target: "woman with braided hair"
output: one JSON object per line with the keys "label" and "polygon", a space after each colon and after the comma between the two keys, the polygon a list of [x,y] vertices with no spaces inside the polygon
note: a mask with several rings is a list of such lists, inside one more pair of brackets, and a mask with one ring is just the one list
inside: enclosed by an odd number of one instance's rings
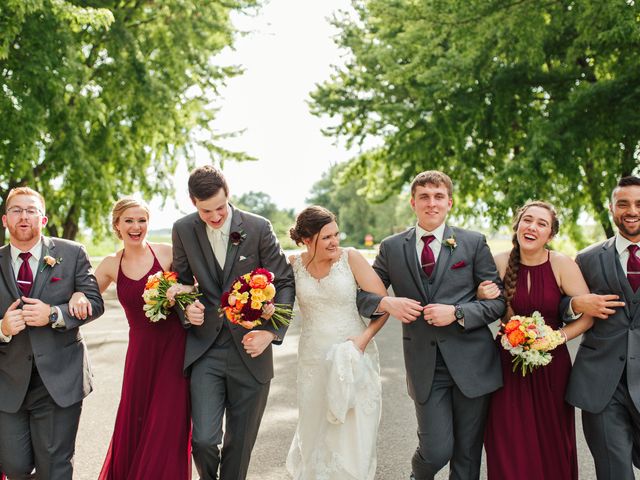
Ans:
{"label": "woman with braided hair", "polygon": [[[562,344],[553,351],[553,360],[549,364],[523,376],[518,368],[514,373],[511,354],[500,347],[504,386],[493,394],[485,432],[485,446],[489,479],[564,480],[576,480],[578,476],[574,416],[574,408],[563,400],[571,368],[571,361],[566,345]],[[500,275],[504,282],[507,311],[503,320],[507,321],[513,315],[529,316],[535,311],[540,312],[549,326],[560,331],[567,342],[592,326],[592,318],[585,316],[564,326],[558,312],[562,295],[576,296],[590,293],[578,267],[571,258],[549,249],[547,245],[558,232],[559,224],[555,210],[550,204],[532,200],[518,210],[513,225],[512,251],[498,254],[495,259]],[[478,289],[478,298],[492,298],[499,293],[496,285],[491,282],[483,282]],[[524,470],[517,465],[527,465]]]}

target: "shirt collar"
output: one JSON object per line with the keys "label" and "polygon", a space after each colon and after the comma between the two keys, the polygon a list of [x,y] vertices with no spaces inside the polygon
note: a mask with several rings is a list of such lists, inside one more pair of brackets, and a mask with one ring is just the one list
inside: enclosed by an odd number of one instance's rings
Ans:
{"label": "shirt collar", "polygon": [[617,232],[616,237],[615,244],[618,255],[620,255],[625,252],[628,248],[628,246],[634,244],[634,242],[632,242],[628,239],[618,233]]}
{"label": "shirt collar", "polygon": [[[31,253],[35,260],[39,262],[42,251],[42,238],[28,251]],[[10,246],[12,262],[16,262],[19,257],[19,254],[24,252],[19,249],[12,244]]]}
{"label": "shirt collar", "polygon": [[446,226],[444,222],[439,226],[435,230],[430,232],[425,230],[418,224],[416,224],[416,234],[417,240],[421,240],[424,235],[433,235],[438,242],[441,243],[443,242],[444,232]]}
{"label": "shirt collar", "polygon": [[216,231],[221,233],[225,237],[229,237],[232,221],[233,211],[230,205],[227,203],[227,210],[228,214],[226,219],[223,225],[219,229],[215,229],[206,223],[207,230],[211,234],[215,234]]}

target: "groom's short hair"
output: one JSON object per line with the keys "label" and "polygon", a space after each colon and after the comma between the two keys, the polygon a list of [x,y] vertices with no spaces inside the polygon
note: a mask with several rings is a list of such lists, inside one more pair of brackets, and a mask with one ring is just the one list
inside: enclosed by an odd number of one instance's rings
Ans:
{"label": "groom's short hair", "polygon": [[198,200],[202,201],[210,198],[217,194],[222,188],[227,198],[229,194],[228,185],[222,171],[211,165],[204,165],[193,170],[190,174],[188,182],[188,189],[190,197],[192,201]]}
{"label": "groom's short hair", "polygon": [[452,198],[453,194],[453,184],[449,176],[440,171],[434,170],[424,171],[415,176],[411,184],[411,197],[415,197],[415,192],[418,186],[424,186],[428,184],[436,186],[444,185],[447,189],[449,197]]}

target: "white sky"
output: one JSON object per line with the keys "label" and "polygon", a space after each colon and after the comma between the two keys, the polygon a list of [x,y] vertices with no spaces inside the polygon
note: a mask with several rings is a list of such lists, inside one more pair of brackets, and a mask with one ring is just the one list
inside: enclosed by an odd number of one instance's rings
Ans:
{"label": "white sky", "polygon": [[[331,165],[347,159],[355,154],[347,152],[343,144],[335,147],[333,139],[323,136],[319,130],[330,122],[312,116],[306,103],[315,84],[330,78],[330,65],[341,63],[340,54],[332,39],[336,32],[327,20],[335,10],[349,8],[349,0],[271,0],[255,17],[240,16],[235,23],[240,29],[252,31],[248,35],[237,39],[235,51],[226,52],[219,57],[222,64],[236,64],[244,66],[246,73],[231,80],[227,88],[222,91],[221,109],[217,118],[216,127],[221,133],[247,129],[240,137],[228,141],[223,145],[229,149],[244,151],[257,158],[258,162],[227,162],[223,170],[230,186],[231,194],[238,196],[251,190],[266,192],[279,207],[301,210],[312,186]],[[152,202],[151,228],[156,229],[170,227],[174,221],[186,213],[194,211],[187,193],[187,170],[183,165],[175,175],[176,198],[179,208],[175,208],[171,200],[162,208],[158,202]],[[203,157],[196,160],[199,165],[207,162]]]}

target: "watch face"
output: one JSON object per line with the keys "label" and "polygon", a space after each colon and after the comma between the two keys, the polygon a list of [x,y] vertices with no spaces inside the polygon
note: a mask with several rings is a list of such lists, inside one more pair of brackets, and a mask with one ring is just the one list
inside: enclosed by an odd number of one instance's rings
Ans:
{"label": "watch face", "polygon": [[460,307],[456,307],[455,310],[455,316],[458,320],[463,318],[464,316],[464,314],[461,308]]}

